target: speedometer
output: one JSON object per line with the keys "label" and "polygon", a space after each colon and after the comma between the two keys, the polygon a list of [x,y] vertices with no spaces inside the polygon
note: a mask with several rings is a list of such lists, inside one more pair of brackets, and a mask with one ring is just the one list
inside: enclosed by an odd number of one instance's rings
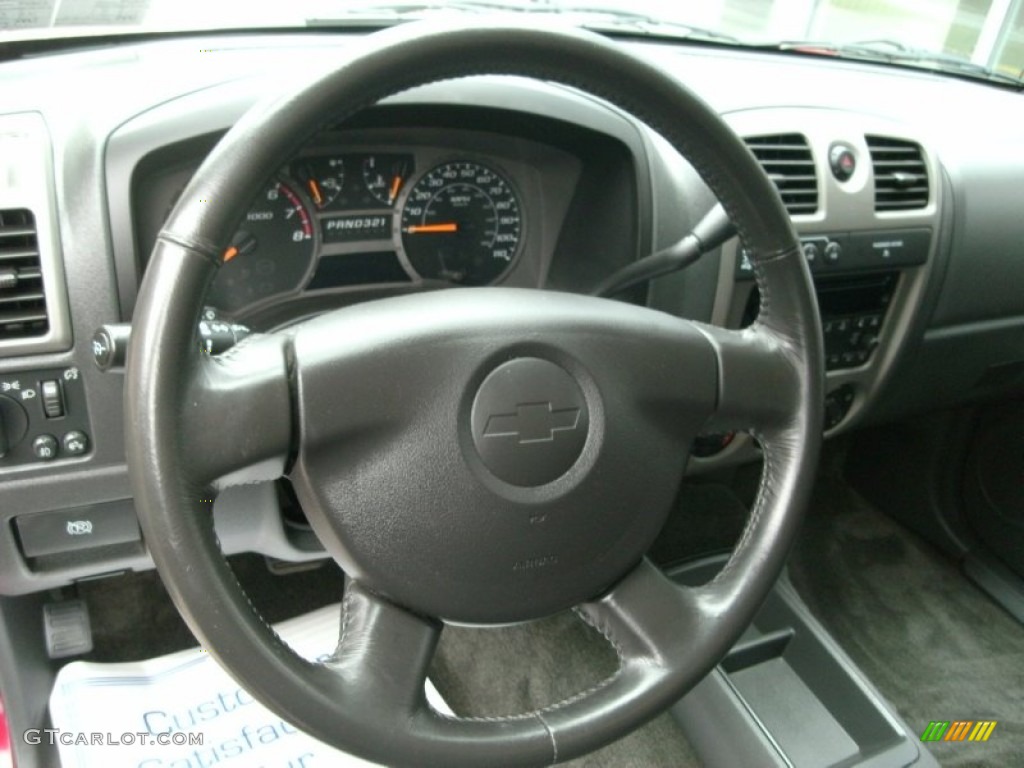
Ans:
{"label": "speedometer", "polygon": [[519,253],[523,224],[518,199],[509,181],[497,171],[478,162],[454,161],[435,167],[418,180],[409,193],[401,213],[401,243],[410,264],[421,277],[466,285],[484,285],[494,282],[509,269]]}

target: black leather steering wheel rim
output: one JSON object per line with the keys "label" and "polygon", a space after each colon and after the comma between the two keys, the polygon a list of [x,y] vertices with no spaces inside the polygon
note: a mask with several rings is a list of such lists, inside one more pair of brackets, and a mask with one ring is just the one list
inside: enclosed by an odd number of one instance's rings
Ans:
{"label": "black leather steering wheel rim", "polygon": [[[391,764],[442,765],[542,765],[578,756],[620,736],[665,709],[707,673],[742,632],[779,574],[810,490],[821,439],[823,382],[822,340],[810,277],[778,194],[745,146],[710,108],[665,73],[591,33],[504,25],[457,28],[412,24],[367,37],[359,55],[299,90],[254,108],[223,138],[192,180],[159,236],[137,303],[127,367],[126,443],[133,490],[146,541],[169,592],[195,634],[235,678],[264,704],[323,741],[368,759]],[[204,293],[220,264],[223,249],[256,190],[312,134],[394,93],[429,82],[476,74],[519,75],[553,81],[592,93],[645,121],[687,157],[727,210],[749,251],[763,299],[756,325],[740,333],[659,318],[596,299],[566,300],[575,320],[607,314],[652,334],[687,329],[690,345],[714,351],[714,425],[753,429],[765,453],[764,474],[750,520],[727,566],[711,584],[690,591],[676,587],[644,560],[579,606],[578,613],[607,637],[621,659],[618,673],[590,691],[541,711],[505,718],[445,718],[426,706],[421,683],[441,629],[438,620],[401,606],[356,578],[346,589],[338,651],[328,664],[306,663],[280,640],[247,600],[220,552],[210,514],[213,489],[227,483],[270,479],[283,473],[304,417],[295,415],[296,346],[284,335],[254,339],[218,359],[201,356],[193,339]],[[253,405],[280,418],[253,418]],[[560,309],[550,323],[565,321]],[[467,298],[467,311],[481,311]]]}

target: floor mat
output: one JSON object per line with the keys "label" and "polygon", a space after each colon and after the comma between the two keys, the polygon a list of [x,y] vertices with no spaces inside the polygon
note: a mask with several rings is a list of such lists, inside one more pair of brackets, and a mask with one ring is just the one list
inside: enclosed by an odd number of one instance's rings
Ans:
{"label": "floor mat", "polygon": [[[196,648],[146,660],[120,663],[73,662],[60,669],[49,701],[53,727],[76,739],[59,739],[60,761],[65,768],[145,768],[199,766],[301,768],[363,768],[374,765],[333,749],[294,728],[262,706],[234,682],[210,655]],[[276,625],[279,635],[301,655],[311,660],[330,656],[337,643],[340,607],[336,604]],[[428,699],[436,709],[452,712],[428,683]]]}
{"label": "floor mat", "polygon": [[931,721],[990,720],[999,721],[988,742],[936,742],[928,746],[943,766],[1024,766],[1024,628],[964,577],[955,563],[920,538],[881,514],[840,479],[823,477],[816,490],[807,521],[789,562],[790,579],[814,614],[918,734],[923,733]]}

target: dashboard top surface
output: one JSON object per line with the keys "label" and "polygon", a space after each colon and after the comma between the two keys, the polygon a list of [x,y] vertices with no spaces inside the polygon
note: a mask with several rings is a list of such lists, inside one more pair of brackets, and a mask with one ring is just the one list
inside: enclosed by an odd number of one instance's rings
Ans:
{"label": "dashboard top surface", "polygon": [[[304,70],[312,73],[335,66],[357,47],[360,36],[341,34],[270,35],[256,34],[189,38],[69,52],[5,63],[0,77],[10,97],[8,111],[52,107],[69,116],[80,110],[96,117],[129,115],[192,91],[258,77],[265,93],[276,85],[295,84],[294,57],[301,50]],[[948,110],[949,100],[982,108],[1019,109],[1019,91],[928,72],[817,56],[682,44],[627,42],[622,45],[635,54],[655,62],[684,81],[720,112],[789,106],[854,110],[930,127],[939,135],[969,124],[984,124],[989,134],[1017,135],[1011,120],[986,123],[976,109]],[[97,72],[101,70],[106,84],[101,110],[91,97],[96,94]],[[164,77],[168,66],[174,66],[175,78]],[[42,81],[48,85],[45,94],[36,87]]]}

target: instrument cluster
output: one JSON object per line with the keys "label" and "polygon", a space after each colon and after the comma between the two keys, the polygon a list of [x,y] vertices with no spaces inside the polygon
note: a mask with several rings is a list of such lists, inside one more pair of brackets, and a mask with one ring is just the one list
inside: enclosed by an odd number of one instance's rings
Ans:
{"label": "instrument cluster", "polygon": [[[515,267],[524,250],[525,234],[530,224],[522,187],[532,183],[533,168],[519,161],[445,147],[390,147],[357,149],[311,148],[279,170],[253,201],[226,248],[223,266],[208,292],[207,303],[230,316],[298,293],[356,285],[413,284],[480,286],[501,283]],[[169,214],[197,165],[168,175],[154,196],[163,198],[161,220]]]}

